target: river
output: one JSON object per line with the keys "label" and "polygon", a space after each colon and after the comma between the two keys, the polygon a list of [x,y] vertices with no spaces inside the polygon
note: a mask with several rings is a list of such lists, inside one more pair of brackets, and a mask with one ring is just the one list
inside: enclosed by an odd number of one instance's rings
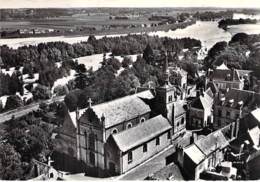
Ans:
{"label": "river", "polygon": [[[218,28],[217,22],[205,22],[197,21],[196,23],[183,29],[179,29],[172,31],[171,30],[167,32],[163,31],[152,32],[148,35],[157,35],[161,37],[166,36],[172,38],[181,38],[188,37],[198,39],[202,41],[202,46],[208,49],[213,46],[216,42],[223,41],[229,41],[234,34],[240,32],[244,32],[248,34],[260,34],[260,24],[238,25],[230,26],[227,32],[222,29]],[[20,38],[0,39],[0,45],[6,45],[15,49],[21,46],[28,45],[36,45],[43,42],[63,41],[71,44],[76,43],[82,41],[87,41],[88,36],[69,37],[61,36],[55,37],[38,37],[24,38]],[[120,36],[126,34],[119,34],[115,35],[109,35],[106,37],[111,37]],[[101,38],[104,36],[96,36],[96,38]]]}

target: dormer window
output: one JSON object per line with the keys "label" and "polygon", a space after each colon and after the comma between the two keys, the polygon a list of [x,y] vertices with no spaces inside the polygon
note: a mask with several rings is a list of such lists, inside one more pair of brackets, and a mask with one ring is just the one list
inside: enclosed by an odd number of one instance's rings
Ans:
{"label": "dormer window", "polygon": [[143,116],[140,120],[140,123],[142,123],[146,120],[145,119]]}
{"label": "dormer window", "polygon": [[127,129],[133,128],[132,127],[132,123],[128,123],[127,125]]}
{"label": "dormer window", "polygon": [[230,99],[229,102],[228,102],[230,107],[233,105],[234,101],[234,99]]}
{"label": "dormer window", "polygon": [[225,101],[225,97],[224,97],[220,99],[221,101],[221,105],[224,105]]}
{"label": "dormer window", "polygon": [[239,108],[240,107],[243,105],[243,101],[239,101],[238,104]]}
{"label": "dormer window", "polygon": [[112,134],[114,134],[118,133],[118,129],[116,128],[115,127],[112,131]]}

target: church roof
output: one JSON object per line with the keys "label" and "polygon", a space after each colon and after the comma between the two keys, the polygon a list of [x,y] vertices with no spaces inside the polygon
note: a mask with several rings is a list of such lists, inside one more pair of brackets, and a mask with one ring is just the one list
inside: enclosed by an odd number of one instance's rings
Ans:
{"label": "church roof", "polygon": [[[142,115],[152,111],[149,105],[145,103],[142,99],[152,99],[155,97],[154,96],[150,90],[148,90],[136,94],[127,96],[107,102],[92,106],[91,108],[95,113],[98,117],[100,119],[104,114],[105,120],[105,128],[108,128],[120,123],[137,117],[140,115]],[[68,113],[70,116],[74,126],[77,127],[76,116],[76,111]],[[79,117],[81,117],[84,112],[90,108],[79,109]]]}
{"label": "church roof", "polygon": [[167,131],[171,129],[172,127],[166,118],[165,118],[161,115],[159,115],[144,122],[136,126],[116,134],[112,134],[112,137],[119,148],[122,152],[125,152],[150,140]]}
{"label": "church roof", "polygon": [[105,128],[108,128],[118,124],[122,122],[130,120],[147,113],[152,111],[149,105],[145,103],[142,99],[151,99],[155,97],[153,95],[150,90],[142,92],[136,94],[117,99],[112,101],[96,105],[92,107],[92,109],[98,117],[99,118],[101,118],[103,114],[105,118]]}

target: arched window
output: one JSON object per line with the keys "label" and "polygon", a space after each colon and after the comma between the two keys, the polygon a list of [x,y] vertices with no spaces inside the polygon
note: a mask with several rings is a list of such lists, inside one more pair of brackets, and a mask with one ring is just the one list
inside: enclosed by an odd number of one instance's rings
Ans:
{"label": "arched window", "polygon": [[183,125],[185,121],[184,116],[181,120],[181,124]]}
{"label": "arched window", "polygon": [[132,123],[128,123],[127,125],[127,129],[131,128],[132,127]]}
{"label": "arched window", "polygon": [[91,164],[94,165],[95,165],[95,154],[92,152],[90,152],[89,155],[89,159]]}
{"label": "arched window", "polygon": [[118,129],[116,128],[115,127],[112,131],[112,134],[114,134],[118,133]]}
{"label": "arched window", "polygon": [[146,120],[144,119],[146,118],[142,117],[141,116],[140,123],[142,123]]}
{"label": "arched window", "polygon": [[95,150],[95,137],[94,133],[90,133],[92,134],[89,134],[89,147],[91,150]]}

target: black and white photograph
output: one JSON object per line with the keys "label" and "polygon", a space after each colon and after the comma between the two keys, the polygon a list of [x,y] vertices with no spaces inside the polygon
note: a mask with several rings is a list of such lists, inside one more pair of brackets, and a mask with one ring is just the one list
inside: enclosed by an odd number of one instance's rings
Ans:
{"label": "black and white photograph", "polygon": [[0,0],[0,181],[45,181],[49,180],[80,181],[141,181],[145,180],[174,181],[204,180],[208,181],[249,180],[260,180],[260,0]]}

